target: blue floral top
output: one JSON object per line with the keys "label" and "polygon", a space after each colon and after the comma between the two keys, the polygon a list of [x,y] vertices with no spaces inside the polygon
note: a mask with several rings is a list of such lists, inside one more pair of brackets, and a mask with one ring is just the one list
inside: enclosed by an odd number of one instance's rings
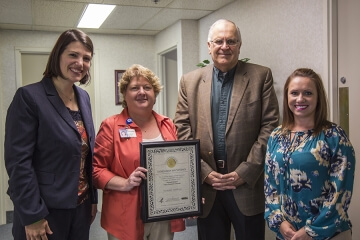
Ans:
{"label": "blue floral top", "polygon": [[280,225],[283,221],[288,221],[298,230],[305,226],[305,232],[314,239],[329,239],[337,233],[345,231],[352,227],[347,213],[352,195],[353,187],[355,163],[355,155],[354,150],[344,130],[339,126],[333,124],[315,137],[312,130],[305,132],[297,132],[291,141],[290,134],[281,134],[281,126],[277,127],[272,133],[268,141],[265,163],[265,182],[264,186],[265,198],[265,218],[270,229],[277,233],[278,239],[284,239],[279,231]]}

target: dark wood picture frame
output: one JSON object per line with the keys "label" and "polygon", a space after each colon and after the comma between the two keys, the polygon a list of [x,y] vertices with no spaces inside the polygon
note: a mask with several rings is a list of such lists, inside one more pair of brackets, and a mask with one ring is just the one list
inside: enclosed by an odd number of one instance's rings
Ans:
{"label": "dark wood picture frame", "polygon": [[198,216],[202,215],[201,190],[200,167],[200,140],[186,140],[182,141],[140,142],[140,165],[148,170],[147,174],[147,178],[143,180],[141,185],[142,195],[141,217],[144,222],[149,222],[166,220]]}
{"label": "dark wood picture frame", "polygon": [[119,85],[119,83],[122,77],[122,74],[126,71],[124,70],[115,70],[115,105],[121,105],[122,103],[120,96]]}

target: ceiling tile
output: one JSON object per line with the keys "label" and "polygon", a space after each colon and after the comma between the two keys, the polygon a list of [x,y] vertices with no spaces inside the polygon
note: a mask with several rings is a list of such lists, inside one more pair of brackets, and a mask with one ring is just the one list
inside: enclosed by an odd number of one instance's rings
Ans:
{"label": "ceiling tile", "polygon": [[159,0],[159,2],[158,3],[154,3],[153,0],[104,0],[103,3],[106,4],[113,4],[127,6],[133,6],[148,7],[163,8],[170,4],[170,3],[174,1],[175,0]]}
{"label": "ceiling tile", "polygon": [[26,24],[28,25],[20,24],[1,24],[0,22],[0,29],[4,29],[21,30],[32,30],[32,25]]}
{"label": "ceiling tile", "polygon": [[157,14],[161,9],[158,8],[144,7],[122,6],[117,6],[103,24],[100,28],[109,28],[132,29],[137,29],[146,23],[150,19],[151,19],[153,15]]}
{"label": "ceiling tile", "polygon": [[31,1],[27,0],[19,0],[5,1],[1,0],[0,3],[0,23],[13,24],[27,24],[32,23],[31,6]]}
{"label": "ceiling tile", "polygon": [[84,32],[89,33],[94,33],[111,34],[120,34],[131,35],[135,34],[135,30],[129,30],[117,29],[111,28],[113,29],[105,29],[101,28],[99,29],[82,29]]}
{"label": "ceiling tile", "polygon": [[155,34],[159,33],[159,31],[145,30],[138,30],[134,31],[134,34],[139,35],[147,35],[151,36],[152,35],[157,35]]}
{"label": "ceiling tile", "polygon": [[197,1],[191,0],[174,0],[166,7],[170,8],[187,9],[207,10],[209,10],[213,11],[218,9],[234,1],[235,0],[195,0]]}
{"label": "ceiling tile", "polygon": [[45,26],[35,25],[34,27],[33,25],[31,30],[42,31],[48,31],[59,32],[63,32],[69,29],[69,27],[52,26]]}
{"label": "ceiling tile", "polygon": [[33,10],[34,12],[34,25],[49,26],[76,27],[86,5],[86,4],[82,3],[55,1],[34,0]]}
{"label": "ceiling tile", "polygon": [[79,20],[87,4],[92,3],[115,4],[116,7],[109,17],[99,29],[84,29],[85,32],[98,33],[155,35],[160,31],[170,26],[181,19],[190,19],[197,20],[230,3],[235,0],[161,0],[156,4],[151,0],[0,0],[0,29],[32,30],[47,31],[62,31],[71,28],[76,28]]}
{"label": "ceiling tile", "polygon": [[194,19],[196,20],[201,18],[211,13],[211,11],[195,10],[191,10],[183,11],[179,9],[168,9],[165,11],[161,11],[145,24],[141,27],[141,29],[162,30],[169,26],[170,26],[176,22],[181,19]]}
{"label": "ceiling tile", "polygon": [[103,2],[103,0],[42,0],[45,1],[62,2],[68,2],[81,3],[85,3],[102,4]]}

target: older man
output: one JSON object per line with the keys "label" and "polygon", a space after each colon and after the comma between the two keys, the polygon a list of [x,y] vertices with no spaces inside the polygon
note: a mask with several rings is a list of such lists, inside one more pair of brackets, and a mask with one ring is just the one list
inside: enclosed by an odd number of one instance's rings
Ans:
{"label": "older man", "polygon": [[271,132],[278,124],[279,113],[277,100],[273,86],[272,72],[269,68],[239,61],[240,48],[242,43],[240,31],[233,22],[222,19],[217,21],[211,26],[208,36],[208,48],[214,64],[186,74],[181,78],[177,108],[175,118],[179,139],[200,139],[201,173],[203,182],[202,195],[205,199],[203,215],[198,220],[198,232],[200,240],[223,240],[230,239],[231,224],[233,224],[237,240],[264,240],[265,224],[263,216],[264,210],[263,171],[267,140]]}

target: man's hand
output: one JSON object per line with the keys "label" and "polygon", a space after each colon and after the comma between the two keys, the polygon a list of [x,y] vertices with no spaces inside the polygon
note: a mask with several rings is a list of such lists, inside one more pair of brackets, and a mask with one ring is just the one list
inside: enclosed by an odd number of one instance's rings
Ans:
{"label": "man's hand", "polygon": [[26,238],[28,240],[48,240],[46,233],[47,234],[51,234],[53,233],[50,228],[48,224],[47,220],[43,219],[35,223],[25,226]]}
{"label": "man's hand", "polygon": [[216,190],[221,190],[219,191],[235,189],[242,184],[246,182],[240,178],[236,172],[232,172],[224,175],[214,171],[213,171],[206,177],[205,182],[210,185]]}
{"label": "man's hand", "polygon": [[245,181],[241,178],[240,178],[238,174],[235,171],[224,175],[223,174],[223,178],[234,179],[232,183],[231,184],[236,187],[235,188],[245,183]]}

